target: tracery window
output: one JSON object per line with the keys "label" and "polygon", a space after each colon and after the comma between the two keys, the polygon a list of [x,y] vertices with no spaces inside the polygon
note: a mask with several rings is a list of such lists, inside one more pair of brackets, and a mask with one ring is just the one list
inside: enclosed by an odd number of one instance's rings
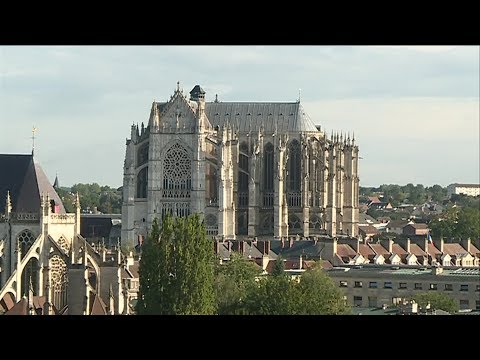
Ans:
{"label": "tracery window", "polygon": [[301,149],[299,141],[295,139],[289,145],[288,172],[288,190],[292,192],[301,192]]}
{"label": "tracery window", "polygon": [[301,230],[301,226],[300,219],[295,215],[293,214],[288,217],[288,223],[289,231],[294,230]]}
{"label": "tracery window", "polygon": [[21,256],[22,260],[23,258],[30,248],[34,242],[35,238],[31,231],[27,230],[23,230],[17,237],[21,252]]}
{"label": "tracery window", "polygon": [[163,188],[170,190],[191,190],[191,160],[186,149],[178,143],[176,143],[166,152],[163,164],[164,177],[163,178]]}
{"label": "tracery window", "polygon": [[274,226],[274,219],[273,214],[268,214],[263,220],[261,228],[263,234],[273,234]]}
{"label": "tracery window", "polygon": [[167,213],[175,216],[183,217],[190,215],[190,204],[189,199],[192,186],[192,172],[191,159],[186,148],[177,142],[166,151],[163,163],[163,189],[162,196],[166,201],[162,202],[162,219]]}
{"label": "tracery window", "polygon": [[323,227],[323,223],[321,219],[318,216],[314,215],[310,217],[309,226],[310,229],[322,229]]}
{"label": "tracery window", "polygon": [[50,285],[52,293],[53,303],[56,308],[60,310],[66,305],[68,280],[66,263],[64,261],[59,255],[53,255],[50,259],[49,263],[50,269]]}
{"label": "tracery window", "polygon": [[69,252],[69,245],[66,239],[62,236],[61,236],[58,241],[58,244],[63,251],[67,253]]}
{"label": "tracery window", "polygon": [[146,198],[147,196],[148,175],[148,167],[143,167],[145,168],[141,169],[137,176],[137,198]]}

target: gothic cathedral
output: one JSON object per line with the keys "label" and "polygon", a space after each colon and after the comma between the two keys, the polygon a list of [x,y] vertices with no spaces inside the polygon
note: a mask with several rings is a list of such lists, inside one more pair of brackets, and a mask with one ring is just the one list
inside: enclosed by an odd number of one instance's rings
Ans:
{"label": "gothic cathedral", "polygon": [[175,91],[168,102],[153,102],[147,126],[131,125],[131,138],[126,140],[126,153],[124,165],[122,223],[122,244],[137,245],[145,237],[154,218],[162,219],[166,212],[180,217],[199,212],[204,218],[208,234],[220,239],[262,238],[281,239],[291,236],[306,238],[320,236],[358,236],[358,194],[359,188],[358,165],[358,147],[353,136],[333,134],[328,138],[326,133],[312,122],[299,101],[290,103],[268,102],[221,102],[216,98],[214,102],[205,102],[205,92],[198,84],[191,90],[189,100],[178,85]]}

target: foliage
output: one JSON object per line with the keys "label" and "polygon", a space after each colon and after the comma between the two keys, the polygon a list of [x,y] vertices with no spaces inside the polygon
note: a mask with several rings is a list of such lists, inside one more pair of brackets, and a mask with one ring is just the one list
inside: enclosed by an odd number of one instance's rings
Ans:
{"label": "foliage", "polygon": [[429,228],[430,228],[434,237],[459,238],[476,238],[480,237],[480,210],[473,208],[464,208],[452,207],[432,220],[429,224]]}
{"label": "foliage", "polygon": [[140,288],[137,314],[158,314],[162,315],[179,314],[213,314],[216,310],[214,287],[214,267],[213,246],[207,238],[204,225],[200,220],[198,213],[186,218],[172,218],[168,216],[163,219],[161,230],[159,229],[158,220],[154,220],[151,231],[142,249],[142,256],[140,262]]}
{"label": "foliage", "polygon": [[57,188],[56,191],[63,203],[65,210],[67,213],[71,213],[75,212],[76,207],[75,206],[75,195],[73,194],[65,188]]}
{"label": "foliage", "polygon": [[346,314],[350,312],[349,307],[345,305],[342,291],[337,287],[332,279],[317,265],[315,268],[307,271],[302,275],[301,280],[297,286],[300,293],[301,307],[298,313],[308,315],[322,314],[323,315],[335,315]]}
{"label": "foliage", "polygon": [[349,313],[349,309],[345,304],[341,290],[337,288],[335,284],[321,268],[319,265],[314,268],[308,270],[301,276],[299,281],[293,279],[284,272],[274,276],[270,276],[263,278],[255,292],[251,293],[248,301],[250,314],[273,315],[316,315],[345,314]]}
{"label": "foliage", "polygon": [[79,193],[81,206],[82,211],[92,211],[95,207],[102,213],[121,213],[122,200],[122,196],[121,192],[114,188],[110,188],[109,186],[100,186],[98,183],[86,184],[79,183],[72,186],[71,191],[72,194]]}
{"label": "foliage", "polygon": [[237,253],[233,252],[230,256],[230,260],[224,263],[217,265],[216,270],[215,285],[218,313],[223,315],[242,314],[247,314],[246,301],[249,293],[253,292],[257,286],[256,282],[256,278],[260,273],[260,268],[256,264]]}
{"label": "foliage", "polygon": [[423,292],[425,293],[420,293],[414,296],[413,300],[418,303],[421,308],[424,310],[429,302],[431,310],[442,310],[446,311],[450,313],[456,313],[459,309],[457,302],[452,298],[446,294],[441,292]]}
{"label": "foliage", "polygon": [[411,183],[403,186],[394,184],[384,184],[378,187],[360,187],[360,194],[364,196],[376,196],[383,195],[383,200],[391,202],[392,206],[397,207],[403,203],[407,202],[416,205],[424,203],[426,201],[432,201],[439,202],[445,199],[447,195],[447,189],[437,184],[430,187],[426,187],[421,184],[414,185]]}

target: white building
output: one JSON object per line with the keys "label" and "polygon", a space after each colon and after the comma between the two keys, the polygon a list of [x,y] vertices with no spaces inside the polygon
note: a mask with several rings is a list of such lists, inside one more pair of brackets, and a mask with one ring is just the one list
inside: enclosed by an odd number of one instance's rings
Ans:
{"label": "white building", "polygon": [[470,196],[476,196],[480,195],[480,184],[463,184],[455,183],[447,186],[447,196],[449,197],[453,194],[464,194]]}

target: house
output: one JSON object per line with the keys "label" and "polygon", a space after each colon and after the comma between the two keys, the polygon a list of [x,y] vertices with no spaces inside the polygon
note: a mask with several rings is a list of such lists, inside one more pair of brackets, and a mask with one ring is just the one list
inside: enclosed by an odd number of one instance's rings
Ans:
{"label": "house", "polygon": [[412,236],[424,236],[428,235],[429,229],[427,225],[425,224],[407,224],[403,229],[403,235]]}

